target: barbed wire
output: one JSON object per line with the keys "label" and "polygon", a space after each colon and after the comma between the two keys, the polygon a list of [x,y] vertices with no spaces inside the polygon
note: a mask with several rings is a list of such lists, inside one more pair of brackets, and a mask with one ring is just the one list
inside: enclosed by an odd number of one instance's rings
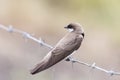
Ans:
{"label": "barbed wire", "polygon": [[19,29],[14,29],[12,25],[11,27],[11,25],[7,27],[3,25],[0,24],[0,29],[3,29],[9,32],[10,33],[14,33],[12,32],[17,33],[18,33],[22,35],[25,39],[30,39],[38,43],[43,46],[47,47],[51,49],[54,48],[52,46],[46,43],[40,38],[38,39],[36,38],[32,35],[24,31],[18,30]]}
{"label": "barbed wire", "polygon": [[102,68],[98,66],[97,67],[95,62],[92,64],[90,64],[83,62],[71,57],[69,57],[65,60],[68,61],[69,61],[73,63],[78,63],[89,67],[93,69],[96,69],[109,74],[112,76],[115,75],[120,75],[120,72],[116,72],[112,70],[107,70]]}
{"label": "barbed wire", "polygon": [[[51,49],[54,48],[52,46],[46,43],[41,39],[43,38],[38,39],[33,36],[30,34],[24,31],[13,28],[13,26],[9,25],[8,27],[0,24],[0,29],[2,29],[8,31],[10,33],[18,33],[24,37],[25,39],[29,39],[33,40],[33,41],[38,43],[43,46],[47,47]],[[111,75],[111,76],[116,75],[120,75],[120,72],[118,72],[111,70],[107,70],[98,66],[97,67],[95,61],[93,64],[89,64],[76,59],[71,57],[69,57],[65,60],[67,61],[71,61],[69,62],[81,64],[89,67],[93,69],[96,69]]]}

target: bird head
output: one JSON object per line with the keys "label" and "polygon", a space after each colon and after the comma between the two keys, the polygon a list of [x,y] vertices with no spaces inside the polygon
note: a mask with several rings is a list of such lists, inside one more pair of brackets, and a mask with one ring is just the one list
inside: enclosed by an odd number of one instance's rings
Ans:
{"label": "bird head", "polygon": [[82,27],[83,26],[78,23],[71,23],[69,24],[65,27],[63,28],[70,30],[68,31],[78,33],[81,34],[84,38],[84,31]]}

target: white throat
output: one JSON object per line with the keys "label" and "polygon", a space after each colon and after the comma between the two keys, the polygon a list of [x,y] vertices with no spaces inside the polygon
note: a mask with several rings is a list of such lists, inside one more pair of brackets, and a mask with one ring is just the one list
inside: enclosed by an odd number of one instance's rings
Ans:
{"label": "white throat", "polygon": [[69,33],[70,32],[74,31],[74,29],[68,29]]}

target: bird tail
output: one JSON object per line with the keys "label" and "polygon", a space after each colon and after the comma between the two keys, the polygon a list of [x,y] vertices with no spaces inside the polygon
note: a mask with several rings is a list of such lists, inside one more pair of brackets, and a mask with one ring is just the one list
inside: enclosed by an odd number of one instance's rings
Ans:
{"label": "bird tail", "polygon": [[45,69],[44,65],[45,67],[44,63],[45,64],[42,60],[40,63],[35,66],[36,67],[29,72],[33,75],[44,70]]}
{"label": "bird tail", "polygon": [[51,53],[50,53],[45,57],[44,58],[40,63],[35,66],[35,68],[34,68],[29,72],[33,75],[46,69],[53,65],[54,64],[50,64],[52,63],[51,60]]}
{"label": "bird tail", "polygon": [[[48,53],[44,58],[39,64],[37,64],[35,68],[31,70],[31,74],[33,75],[46,69],[52,66],[57,63],[63,59],[70,54],[65,53],[67,54],[62,54],[66,52],[67,51],[62,51],[60,52],[59,50],[59,54],[55,55],[56,54],[52,54],[52,52]],[[71,51],[70,53],[72,53]],[[56,53],[57,53],[57,52],[56,51]]]}

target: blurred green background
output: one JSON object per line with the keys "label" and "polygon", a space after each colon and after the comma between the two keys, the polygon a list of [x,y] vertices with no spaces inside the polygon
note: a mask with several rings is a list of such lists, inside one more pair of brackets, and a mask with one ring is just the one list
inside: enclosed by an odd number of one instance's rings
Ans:
{"label": "blurred green background", "polygon": [[[80,49],[76,52],[73,56],[78,59],[85,62],[90,63],[96,62],[97,65],[108,70],[113,69],[111,70],[120,71],[120,34],[120,0],[0,0],[0,24],[7,25],[5,26],[11,25],[15,28],[22,30],[35,35],[37,38],[41,37],[44,41],[53,46],[67,33],[68,33],[63,27],[72,22],[79,22],[83,27],[85,31],[85,38]],[[80,64],[74,64],[72,68],[72,63],[68,62],[62,61],[49,69],[42,72],[34,76],[29,73],[29,70],[45,56],[50,50],[50,49],[41,46],[35,42],[28,40],[27,42],[19,35],[15,33],[11,34],[4,30],[0,29],[0,80],[74,80],[72,79],[79,80],[119,80],[120,76],[112,76],[112,77],[105,73],[97,70],[93,70],[87,67]]]}

